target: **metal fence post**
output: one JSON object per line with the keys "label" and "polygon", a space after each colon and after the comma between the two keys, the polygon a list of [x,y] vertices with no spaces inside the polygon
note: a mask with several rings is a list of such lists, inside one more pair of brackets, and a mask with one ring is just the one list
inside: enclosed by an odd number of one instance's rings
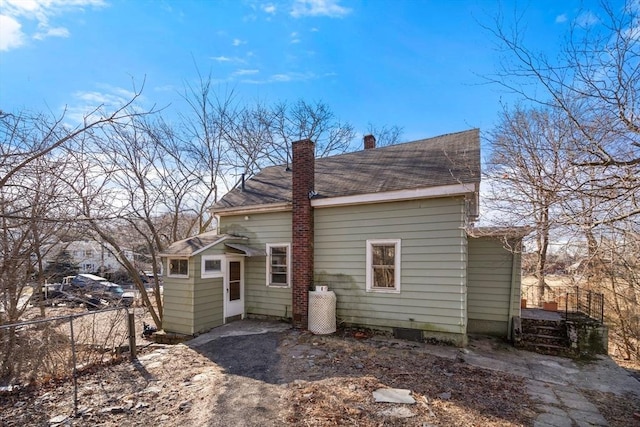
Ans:
{"label": "metal fence post", "polygon": [[71,341],[72,359],[73,365],[73,369],[72,374],[74,390],[74,417],[77,417],[78,413],[78,392],[77,387],[78,389],[77,382],[77,361],[76,354],[74,333],[73,322],[73,316],[70,316],[69,318]]}
{"label": "metal fence post", "polygon": [[[120,307],[103,309],[98,312],[91,311],[83,313],[32,320],[13,324],[6,324],[0,325],[0,347],[7,351],[16,351],[8,340],[16,339],[16,328],[33,327],[46,330],[36,332],[44,334],[46,340],[50,331],[54,331],[62,337],[68,337],[69,341],[64,340],[64,344],[60,343],[60,353],[56,345],[55,361],[52,350],[53,342],[44,342],[43,350],[48,357],[42,358],[39,348],[25,355],[26,360],[17,362],[11,353],[8,361],[20,364],[16,367],[7,366],[11,369],[15,369],[15,376],[7,385],[11,389],[18,384],[32,380],[38,383],[48,377],[68,377],[68,370],[70,363],[72,370],[71,375],[73,391],[73,416],[79,417],[79,378],[81,370],[80,365],[86,355],[91,364],[101,363],[106,352],[108,341],[117,338],[119,347],[126,342],[126,330],[122,330],[124,319],[120,315],[123,309],[128,315],[128,309]],[[118,316],[112,319],[111,328],[96,332],[95,323],[96,315],[105,313],[118,311]],[[127,319],[132,360],[136,357],[135,323],[133,313]],[[82,321],[74,323],[74,319],[84,319],[90,315],[94,320],[93,329],[87,337],[83,332],[92,325],[84,325]],[[99,353],[99,361],[93,361],[92,356]],[[61,330],[68,321],[69,329]],[[75,333],[79,326],[79,333],[77,338]],[[96,339],[102,340],[97,346]],[[44,329],[37,325],[45,325]],[[96,333],[102,334],[96,338]]]}
{"label": "metal fence post", "polygon": [[134,312],[128,312],[128,322],[129,338],[130,360],[133,361],[136,359],[136,340],[135,323]]}

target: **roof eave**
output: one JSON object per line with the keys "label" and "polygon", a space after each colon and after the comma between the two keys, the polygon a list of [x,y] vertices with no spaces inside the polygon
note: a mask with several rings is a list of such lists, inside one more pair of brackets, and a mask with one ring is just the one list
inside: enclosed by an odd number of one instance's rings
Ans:
{"label": "roof eave", "polygon": [[265,204],[245,206],[241,206],[219,209],[212,208],[211,212],[215,215],[222,217],[226,216],[261,213],[278,212],[288,211],[292,209],[292,202],[281,202],[279,203]]}
{"label": "roof eave", "polygon": [[193,255],[188,253],[182,252],[178,252],[180,253],[160,253],[157,255],[161,258],[188,258],[192,256]]}
{"label": "roof eave", "polygon": [[533,231],[535,227],[527,226],[512,226],[510,227],[468,227],[466,230],[468,236],[473,238],[488,237],[499,238],[522,239]]}
{"label": "roof eave", "polygon": [[233,239],[236,240],[247,240],[246,237],[230,235],[221,235],[221,238],[202,247],[192,252],[182,252],[184,251],[173,253],[160,253],[159,255],[160,257],[181,258],[189,258],[195,256],[200,253],[206,250],[227,240]]}
{"label": "roof eave", "polygon": [[475,182],[445,185],[392,191],[325,198],[312,199],[311,204],[314,208],[318,208],[340,206],[377,203],[443,197],[450,197],[475,194],[479,191],[479,183]]}

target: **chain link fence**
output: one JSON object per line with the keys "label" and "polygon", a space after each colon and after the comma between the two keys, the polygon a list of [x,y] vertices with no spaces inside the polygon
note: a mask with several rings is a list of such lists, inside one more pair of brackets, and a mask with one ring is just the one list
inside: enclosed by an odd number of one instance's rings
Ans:
{"label": "chain link fence", "polygon": [[22,389],[65,381],[71,378],[74,386],[69,388],[68,398],[73,400],[75,413],[78,408],[77,380],[78,374],[95,366],[111,363],[125,357],[135,357],[135,328],[134,315],[123,307],[118,307],[51,318],[47,318],[0,326],[0,394],[18,392]]}

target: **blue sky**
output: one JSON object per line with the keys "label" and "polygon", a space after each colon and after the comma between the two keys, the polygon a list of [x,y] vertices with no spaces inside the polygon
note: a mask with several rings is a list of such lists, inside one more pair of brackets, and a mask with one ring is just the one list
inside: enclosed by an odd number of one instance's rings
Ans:
{"label": "blue sky", "polygon": [[532,49],[544,51],[553,57],[571,21],[594,19],[589,11],[597,2],[572,0],[560,1],[533,0],[529,2],[465,0],[437,1],[399,0],[172,1],[66,0],[0,0],[0,110],[14,112],[22,110],[61,112],[65,106],[73,117],[98,104],[118,102],[146,79],[142,105],[168,106],[165,115],[175,114],[185,108],[180,96],[186,83],[193,84],[197,76],[196,65],[204,75],[210,72],[221,94],[232,90],[241,102],[313,101],[324,100],[340,119],[351,122],[359,133],[365,132],[369,124],[403,127],[405,141],[478,127],[488,131],[495,123],[501,102],[514,103],[514,97],[496,86],[485,84],[483,77],[494,73],[500,56],[494,39],[480,24],[491,25],[492,17],[502,9],[507,25],[517,9],[526,28],[526,41]]}

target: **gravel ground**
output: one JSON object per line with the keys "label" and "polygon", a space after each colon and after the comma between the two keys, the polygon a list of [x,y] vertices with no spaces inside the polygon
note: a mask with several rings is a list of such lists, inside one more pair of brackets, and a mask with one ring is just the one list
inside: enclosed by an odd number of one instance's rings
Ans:
{"label": "gravel ground", "polygon": [[[250,335],[221,337],[205,343],[172,346],[150,345],[141,351],[138,362],[124,362],[87,371],[78,380],[79,415],[73,418],[73,387],[70,381],[43,386],[16,394],[0,396],[0,426],[72,425],[77,426],[279,426],[283,425],[302,426],[532,426],[536,415],[535,408],[524,391],[524,378],[473,367],[456,357],[437,357],[422,344],[372,335],[365,330],[343,330],[331,336],[318,336],[305,332],[288,329],[283,331]],[[615,395],[616,405],[608,404],[613,397],[605,393],[593,393],[588,397],[599,406],[612,427],[634,425],[629,410],[639,409],[638,400]],[[409,388],[416,404],[375,403],[372,392],[379,388]]]}

